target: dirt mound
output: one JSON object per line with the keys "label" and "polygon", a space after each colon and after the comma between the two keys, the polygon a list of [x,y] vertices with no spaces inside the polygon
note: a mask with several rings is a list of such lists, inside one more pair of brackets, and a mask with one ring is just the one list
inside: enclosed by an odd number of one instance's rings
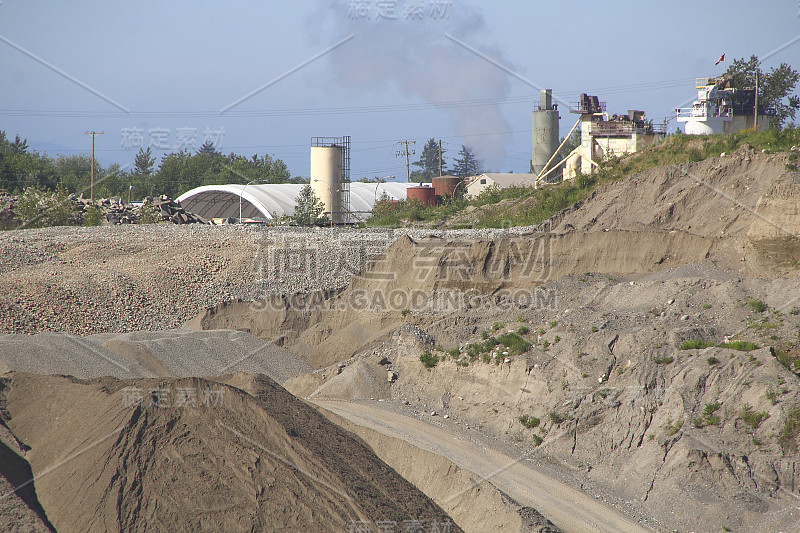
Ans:
{"label": "dirt mound", "polygon": [[38,499],[56,529],[88,531],[155,531],[178,530],[274,531],[347,530],[351,522],[375,524],[379,519],[395,522],[398,528],[411,519],[427,525],[450,521],[445,513],[376,457],[362,441],[332,423],[263,375],[254,379],[257,397],[221,383],[198,379],[159,379],[119,381],[112,378],[89,381],[15,373],[3,377],[4,422],[28,450],[24,458],[36,475],[34,483]]}
{"label": "dirt mound", "polygon": [[123,379],[138,377],[179,377],[212,376],[237,372],[262,373],[281,383],[288,379],[313,370],[309,365],[283,348],[243,332],[221,330],[203,332],[187,330],[168,330],[119,334],[101,334],[85,337],[61,333],[42,333],[34,335],[0,335],[0,363],[11,369],[47,375],[52,374],[69,375],[84,379],[111,376]]}
{"label": "dirt mound", "polygon": [[[800,241],[797,236],[800,229],[800,213],[797,202],[800,192],[800,174],[787,170],[788,154],[762,154],[745,145],[731,154],[694,163],[655,168],[620,181],[601,186],[584,201],[555,217],[552,222],[556,232],[579,230],[592,233],[618,230],[676,232],[700,236],[716,243],[713,259],[743,274],[774,277],[790,272],[800,257]],[[648,242],[632,234],[629,246],[647,246]]]}

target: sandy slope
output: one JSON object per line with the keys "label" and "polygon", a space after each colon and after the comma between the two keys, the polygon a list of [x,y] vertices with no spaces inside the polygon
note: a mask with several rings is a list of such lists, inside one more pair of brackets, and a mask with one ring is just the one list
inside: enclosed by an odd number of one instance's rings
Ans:
{"label": "sandy slope", "polygon": [[[222,383],[198,379],[160,379],[124,381],[109,378],[84,382],[74,379],[15,373],[3,377],[4,418],[13,435],[29,448],[24,457],[34,473],[36,493],[49,518],[58,531],[170,531],[189,530],[242,531],[346,531],[351,520],[446,522],[447,515],[375,456],[363,442],[333,424],[266,377],[257,377],[258,398]],[[131,386],[143,390],[143,405],[126,405]],[[197,390],[196,401],[180,405],[180,390]],[[152,405],[153,389],[160,390],[158,405]],[[204,398],[205,390],[215,394],[207,403]]]}

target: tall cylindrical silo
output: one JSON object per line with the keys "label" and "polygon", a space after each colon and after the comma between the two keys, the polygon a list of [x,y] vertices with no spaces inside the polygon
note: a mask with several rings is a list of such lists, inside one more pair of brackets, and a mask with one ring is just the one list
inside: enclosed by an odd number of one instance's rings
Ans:
{"label": "tall cylindrical silo", "polygon": [[[552,104],[552,90],[546,89],[540,91],[540,99],[538,107],[532,114],[532,172],[536,174],[541,173],[559,145],[559,116],[556,104]],[[555,159],[552,163],[559,163]]]}
{"label": "tall cylindrical silo", "polygon": [[342,184],[342,146],[311,146],[311,154],[310,175],[312,188],[315,194],[325,205],[325,211],[330,214],[330,218],[333,223],[340,223],[343,219],[341,195]]}

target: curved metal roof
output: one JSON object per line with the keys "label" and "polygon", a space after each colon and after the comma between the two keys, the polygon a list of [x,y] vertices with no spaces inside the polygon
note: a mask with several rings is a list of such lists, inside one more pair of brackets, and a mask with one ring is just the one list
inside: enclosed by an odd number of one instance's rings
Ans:
{"label": "curved metal roof", "polygon": [[[232,184],[228,185],[213,185],[197,187],[176,198],[186,210],[206,218],[238,218],[241,198],[242,218],[270,220],[283,215],[293,216],[296,200],[305,184],[255,184],[247,185]],[[384,193],[391,199],[402,200],[406,199],[406,188],[417,183],[374,183],[352,182],[350,186],[350,210],[354,213],[360,213],[360,218],[368,218],[376,200],[381,198]]]}

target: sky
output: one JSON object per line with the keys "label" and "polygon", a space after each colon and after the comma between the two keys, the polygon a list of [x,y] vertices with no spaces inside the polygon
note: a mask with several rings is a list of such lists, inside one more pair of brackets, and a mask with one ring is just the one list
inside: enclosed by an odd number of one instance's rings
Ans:
{"label": "sky", "polygon": [[[531,155],[531,115],[542,88],[552,89],[560,109],[562,137],[578,118],[567,110],[582,92],[599,96],[611,114],[645,109],[648,118],[660,123],[695,97],[694,78],[721,74],[733,59],[758,55],[765,71],[786,61],[800,70],[800,2],[733,0],[723,2],[564,1],[548,3],[524,1],[416,0],[194,1],[0,0],[0,131],[27,138],[30,147],[53,156],[91,153],[91,130],[105,133],[96,137],[96,156],[102,164],[132,165],[137,149],[150,147],[157,156],[187,148],[193,152],[208,138],[223,153],[271,155],[284,161],[294,176],[309,177],[309,145],[313,136],[351,136],[351,179],[393,176],[404,181],[406,170],[398,141],[413,140],[414,162],[428,138],[441,139],[450,165],[463,144],[471,147],[489,171],[528,172]],[[723,53],[727,62],[714,66]]]}

